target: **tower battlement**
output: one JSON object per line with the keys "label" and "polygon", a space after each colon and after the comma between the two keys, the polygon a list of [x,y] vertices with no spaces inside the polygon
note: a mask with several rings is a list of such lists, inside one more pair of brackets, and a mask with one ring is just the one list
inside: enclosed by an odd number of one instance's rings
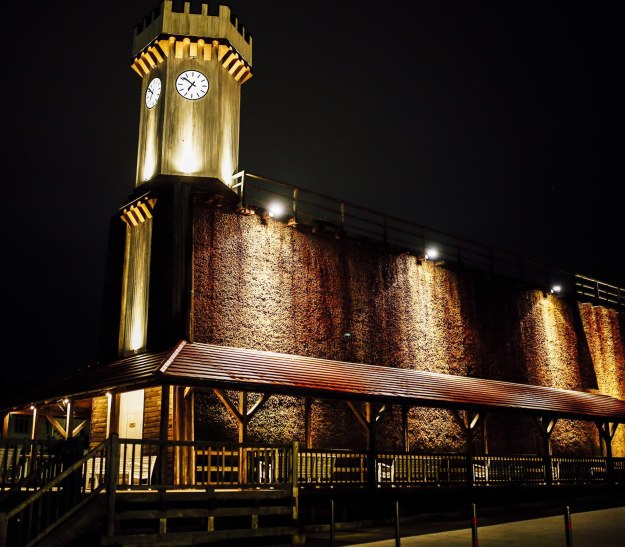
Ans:
{"label": "tower battlement", "polygon": [[164,35],[169,36],[185,36],[206,39],[226,40],[243,58],[250,66],[252,62],[252,36],[228,6],[198,2],[164,0],[136,26],[133,44],[133,56],[137,56],[156,39]]}

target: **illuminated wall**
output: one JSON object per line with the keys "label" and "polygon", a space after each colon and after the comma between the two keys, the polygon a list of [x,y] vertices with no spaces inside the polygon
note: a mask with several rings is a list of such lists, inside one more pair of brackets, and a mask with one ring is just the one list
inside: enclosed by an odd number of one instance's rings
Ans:
{"label": "illuminated wall", "polygon": [[[539,291],[525,290],[481,274],[438,267],[429,262],[418,264],[415,257],[394,255],[376,246],[300,231],[273,220],[264,225],[257,217],[238,216],[200,207],[194,213],[194,337],[196,341],[396,367],[507,380],[577,390],[595,389],[621,397],[625,384],[623,314],[582,307]],[[464,450],[462,432],[446,410],[413,408],[408,415],[411,448],[429,450]],[[286,441],[304,437],[303,400],[274,396],[250,424],[250,438]],[[344,404],[314,401],[313,414],[313,446],[364,447],[366,437]],[[541,443],[534,422],[527,418],[493,414],[487,418],[488,445],[491,452],[536,453]],[[553,436],[554,453],[599,454],[599,440],[593,425],[562,420],[556,427]],[[236,427],[212,394],[197,398],[198,438],[235,438]],[[400,412],[396,410],[381,420],[379,442],[385,448],[401,448]],[[481,429],[476,434],[478,450],[482,447]]]}

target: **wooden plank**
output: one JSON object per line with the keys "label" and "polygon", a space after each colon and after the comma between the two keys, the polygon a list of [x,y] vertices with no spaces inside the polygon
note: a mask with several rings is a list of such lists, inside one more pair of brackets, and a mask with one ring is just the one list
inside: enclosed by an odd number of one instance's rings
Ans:
{"label": "wooden plank", "polygon": [[291,515],[293,509],[288,506],[246,506],[244,507],[226,507],[210,509],[199,508],[179,509],[157,510],[131,510],[122,512],[117,514],[117,520],[135,520],[190,518],[206,518],[212,515],[216,517],[229,517],[248,516],[255,514],[264,516],[269,515]]}
{"label": "wooden plank", "polygon": [[215,543],[223,540],[268,537],[288,536],[297,533],[297,528],[292,526],[266,528],[222,530],[208,532],[181,532],[162,534],[130,534],[106,536],[101,539],[101,545],[151,545],[184,546],[207,543]]}

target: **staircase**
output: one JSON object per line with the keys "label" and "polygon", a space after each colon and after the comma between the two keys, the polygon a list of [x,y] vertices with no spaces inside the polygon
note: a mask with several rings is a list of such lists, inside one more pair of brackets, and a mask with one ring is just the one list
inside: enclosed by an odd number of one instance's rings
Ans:
{"label": "staircase", "polygon": [[236,490],[238,491],[172,492],[118,493],[115,514],[115,530],[113,534],[101,537],[101,545],[184,545],[218,543],[225,545],[237,543],[244,539],[253,540],[254,545],[267,545],[290,544],[298,541],[298,531],[294,517],[294,499],[291,491],[281,490]]}
{"label": "staircase", "polygon": [[[252,540],[254,545],[277,545],[303,542],[298,534],[298,489],[293,487],[293,472],[285,467],[279,473],[274,469],[262,475],[270,467],[257,464],[250,468],[248,476],[271,484],[232,485],[174,486],[162,478],[167,476],[167,459],[160,467],[160,481],[157,473],[152,483],[153,465],[142,466],[142,456],[121,448],[117,434],[112,436],[72,464],[67,459],[61,464],[56,460],[40,467],[5,493],[0,500],[0,547],[82,547],[86,545],[143,545],[240,544],[241,540]],[[283,478],[283,471],[292,478],[287,481]],[[152,465],[154,456],[145,456]],[[249,451],[248,455],[257,456],[257,451]],[[220,467],[217,474],[225,475]]]}

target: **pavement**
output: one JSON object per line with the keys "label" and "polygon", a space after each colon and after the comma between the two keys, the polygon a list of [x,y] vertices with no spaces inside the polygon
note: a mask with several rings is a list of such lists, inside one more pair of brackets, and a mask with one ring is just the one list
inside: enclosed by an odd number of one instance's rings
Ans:
{"label": "pavement", "polygon": [[[515,507],[507,507],[501,511],[488,510],[481,517],[478,510],[478,541],[480,547],[567,547],[564,513],[564,508],[551,503],[543,504],[537,503]],[[599,500],[594,504],[601,508],[595,508],[587,500],[576,509],[574,504],[570,506],[572,545],[576,547],[625,547],[625,493],[623,499],[611,500],[609,504],[603,503]],[[464,519],[452,513],[417,517],[400,521],[400,545],[404,547],[411,546],[424,546],[467,547],[472,545],[472,536],[468,514]],[[394,522],[378,525],[351,527],[346,523],[338,523],[335,532],[335,546],[396,547]],[[306,534],[306,545],[331,545],[329,527],[311,531]]]}

